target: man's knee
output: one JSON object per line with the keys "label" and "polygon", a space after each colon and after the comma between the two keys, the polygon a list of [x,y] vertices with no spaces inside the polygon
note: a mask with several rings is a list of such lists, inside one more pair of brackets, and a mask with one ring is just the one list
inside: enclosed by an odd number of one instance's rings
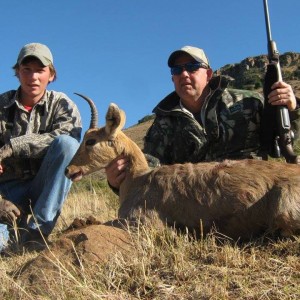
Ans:
{"label": "man's knee", "polygon": [[79,142],[74,138],[70,136],[66,135],[60,135],[55,138],[52,145],[54,149],[51,149],[57,151],[57,153],[64,153],[65,156],[68,156],[73,157],[79,146]]}

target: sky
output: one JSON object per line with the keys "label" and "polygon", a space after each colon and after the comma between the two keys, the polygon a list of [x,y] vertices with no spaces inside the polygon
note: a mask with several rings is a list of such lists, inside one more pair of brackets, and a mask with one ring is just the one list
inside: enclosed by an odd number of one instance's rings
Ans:
{"label": "sky", "polygon": [[[88,128],[90,121],[90,110],[88,104],[73,92],[81,93],[93,99],[98,109],[99,117],[99,126],[103,126],[107,109],[112,101],[126,112],[127,119],[125,128],[135,125],[145,116],[150,114],[157,103],[174,89],[167,63],[169,55],[174,51],[186,45],[192,45],[204,49],[214,71],[227,64],[238,63],[247,57],[267,54],[267,38],[264,13],[263,0],[95,0],[12,0],[6,1],[0,0],[0,34],[1,38],[0,57],[0,93],[17,88],[19,83],[12,69],[21,48],[27,43],[36,42],[46,44],[52,51],[58,76],[57,80],[49,85],[47,89],[65,92],[77,105],[81,113],[84,132]],[[276,42],[278,50],[281,54],[289,51],[300,52],[300,37],[299,22],[300,0],[268,0],[272,38]]]}

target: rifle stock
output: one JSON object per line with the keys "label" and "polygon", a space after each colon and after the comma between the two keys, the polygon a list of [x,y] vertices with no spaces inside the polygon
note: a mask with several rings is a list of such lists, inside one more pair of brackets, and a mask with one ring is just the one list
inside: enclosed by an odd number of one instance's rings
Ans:
{"label": "rifle stock", "polygon": [[262,148],[266,150],[271,156],[279,158],[282,155],[288,163],[300,164],[300,158],[294,153],[293,146],[293,142],[294,136],[291,127],[288,108],[285,106],[273,106],[268,103],[268,95],[271,91],[271,86],[278,81],[282,81],[282,77],[279,59],[279,53],[277,49],[275,41],[272,40],[270,25],[268,6],[267,0],[264,0],[264,8],[268,42],[268,58],[269,62],[265,76],[264,85],[264,91],[265,105],[262,126],[262,131],[261,140]]}

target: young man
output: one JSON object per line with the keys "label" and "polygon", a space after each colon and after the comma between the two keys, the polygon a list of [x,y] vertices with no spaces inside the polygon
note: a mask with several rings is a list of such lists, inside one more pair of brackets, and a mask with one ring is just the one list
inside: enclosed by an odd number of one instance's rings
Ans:
{"label": "young man", "polygon": [[[60,92],[46,90],[47,86],[56,79],[56,71],[53,64],[53,56],[48,47],[39,43],[32,43],[24,46],[21,50],[13,68],[21,86],[16,90],[12,90],[0,95],[0,191],[1,195],[0,204],[0,221],[17,222],[21,234],[19,238],[24,246],[30,247],[36,242],[43,244],[44,239],[48,237],[52,231],[60,214],[62,206],[71,186],[71,181],[64,176],[64,170],[78,148],[82,129],[81,118],[77,107],[66,95]],[[0,237],[0,249],[4,247],[6,233],[4,229],[3,233],[2,246]],[[2,229],[6,228],[2,224]]]}
{"label": "young man", "polygon": [[[145,136],[144,152],[158,158],[162,164],[209,161],[215,160],[253,158],[260,157],[260,123],[263,110],[263,98],[260,94],[251,91],[231,89],[227,88],[230,78],[223,76],[214,76],[206,55],[202,49],[190,46],[186,46],[171,53],[167,63],[170,68],[175,90],[161,101],[153,110],[156,116],[153,124]],[[277,82],[272,87],[268,100],[271,105],[286,105],[291,113],[291,120],[298,121],[299,112],[295,111],[297,103],[291,86],[283,82]],[[124,176],[124,171],[127,165],[126,157],[119,157],[106,168],[107,177],[111,186],[117,189]]]}

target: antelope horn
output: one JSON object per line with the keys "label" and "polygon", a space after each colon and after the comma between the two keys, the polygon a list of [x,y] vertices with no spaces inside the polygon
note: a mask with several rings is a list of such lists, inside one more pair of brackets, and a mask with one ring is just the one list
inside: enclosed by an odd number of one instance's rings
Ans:
{"label": "antelope horn", "polygon": [[91,120],[89,129],[96,128],[97,128],[98,124],[98,114],[97,109],[93,101],[88,97],[78,93],[73,93],[81,97],[87,101],[91,109]]}

